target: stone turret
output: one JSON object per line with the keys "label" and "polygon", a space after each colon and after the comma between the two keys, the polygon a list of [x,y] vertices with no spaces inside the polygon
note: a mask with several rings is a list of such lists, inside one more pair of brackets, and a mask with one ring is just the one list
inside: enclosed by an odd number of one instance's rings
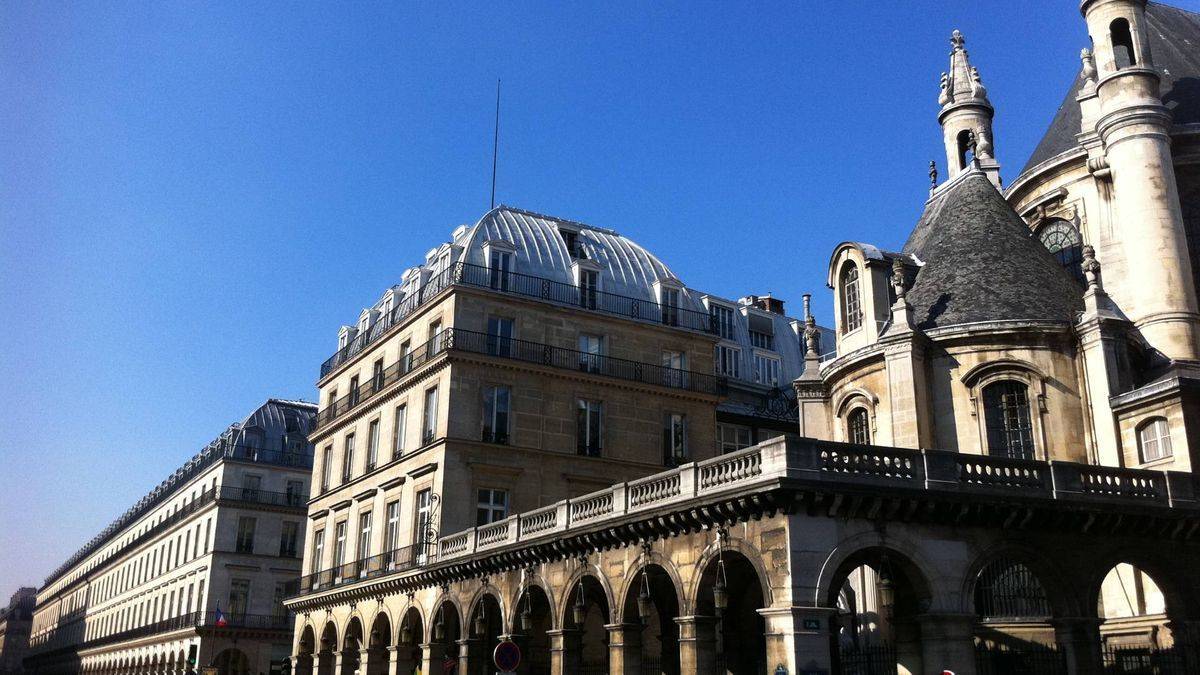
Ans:
{"label": "stone turret", "polygon": [[[1137,270],[1138,279],[1120,299],[1124,312],[1153,347],[1171,359],[1200,359],[1200,321],[1176,179],[1169,133],[1172,117],[1159,96],[1160,76],[1151,53],[1145,12],[1146,0],[1085,0],[1079,5],[1094,46],[1094,65],[1084,58],[1085,73],[1095,78],[1095,96],[1098,101],[1095,129],[1103,144],[1103,156],[1088,162],[1103,165],[1112,181],[1113,205],[1113,235],[1126,255],[1128,269]],[[1085,75],[1085,89],[1092,85]]]}
{"label": "stone turret", "polygon": [[948,178],[952,179],[975,162],[998,188],[1001,184],[998,162],[994,159],[992,127],[994,112],[977,68],[971,66],[965,46],[965,39],[960,31],[954,30],[951,37],[950,70],[942,74],[938,101],[941,106],[939,122],[942,126],[947,159]]}

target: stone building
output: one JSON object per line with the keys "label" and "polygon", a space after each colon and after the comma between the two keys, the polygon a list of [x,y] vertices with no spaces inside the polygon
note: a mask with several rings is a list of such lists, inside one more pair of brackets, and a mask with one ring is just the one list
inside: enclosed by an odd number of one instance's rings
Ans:
{"label": "stone building", "polygon": [[[1199,672],[1200,591],[1191,572],[1200,561],[1200,507],[1192,467],[1196,300],[1193,239],[1199,67],[1200,16],[1142,0],[1086,0],[1079,6],[1094,49],[1030,166],[1005,189],[990,127],[995,110],[957,30],[937,101],[950,175],[939,185],[935,168],[924,212],[899,252],[851,241],[834,249],[828,267],[837,310],[832,337],[810,316],[785,324],[802,343],[803,367],[795,369],[796,432],[725,446],[707,432],[748,410],[770,410],[773,393],[747,404],[721,379],[710,388],[707,373],[732,376],[729,325],[739,307],[679,285],[653,258],[607,232],[501,208],[433,252],[382,305],[365,311],[321,373],[322,411],[317,440],[323,489],[310,505],[311,537],[295,611],[294,668],[297,673],[493,673],[493,648],[510,640],[521,648],[523,673],[998,673]],[[621,317],[603,316],[601,292],[627,297]],[[520,277],[533,259],[553,261],[556,276]],[[603,401],[604,435],[592,436],[590,401]]]}
{"label": "stone building", "polygon": [[38,592],[25,670],[38,674],[92,672],[131,673],[181,673],[215,665],[223,675],[251,675],[278,670],[288,655],[292,620],[281,601],[294,590],[304,544],[304,515],[311,481],[312,447],[307,438],[316,415],[316,405],[272,398],[239,423],[234,424],[55,570]]}
{"label": "stone building", "polygon": [[28,650],[30,630],[36,596],[36,589],[31,587],[23,587],[11,596],[8,606],[0,610],[0,675],[20,675],[24,673],[23,660]]}

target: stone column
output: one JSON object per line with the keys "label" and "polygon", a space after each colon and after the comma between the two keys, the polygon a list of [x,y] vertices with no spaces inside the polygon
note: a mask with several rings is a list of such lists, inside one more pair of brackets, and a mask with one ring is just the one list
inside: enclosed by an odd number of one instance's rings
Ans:
{"label": "stone column", "polygon": [[442,673],[442,662],[445,656],[445,644],[438,642],[432,643],[423,643],[419,645],[422,652],[421,673],[428,674]]}
{"label": "stone column", "polygon": [[344,658],[345,652],[340,650],[333,652],[333,672],[337,675],[344,675],[343,669],[347,659]]}
{"label": "stone column", "polygon": [[1063,650],[1069,673],[1080,675],[1102,672],[1103,665],[1099,627],[1104,620],[1097,618],[1060,618],[1052,620],[1057,641]]}
{"label": "stone column", "polygon": [[470,668],[473,663],[471,651],[473,646],[480,642],[480,639],[466,638],[456,640],[458,647],[458,668],[455,675],[464,675],[470,672]]}
{"label": "stone column", "polygon": [[920,630],[921,657],[924,672],[941,672],[945,670],[953,671],[957,675],[976,675],[975,650],[973,633],[976,620],[975,615],[962,613],[931,613],[916,617]]}
{"label": "stone column", "polygon": [[641,661],[642,634],[643,626],[639,623],[605,624],[609,637],[609,675],[640,675]]}
{"label": "stone column", "polygon": [[551,662],[551,675],[571,675],[578,672],[582,667],[582,631],[578,629],[559,629],[547,631],[550,640]]}
{"label": "stone column", "polygon": [[[313,671],[313,655],[303,654],[290,657],[292,675],[312,675]],[[186,664],[182,670],[186,673],[188,670]]]}
{"label": "stone column", "polygon": [[833,636],[830,625],[830,618],[836,614],[837,608],[796,606],[762,608],[756,611],[765,619],[766,659],[768,672],[774,672],[777,666],[782,666],[791,674],[809,670],[831,672],[833,663],[831,647]]}
{"label": "stone column", "polygon": [[[1179,619],[1169,617],[1164,627],[1169,634],[1172,648],[1184,659],[1183,663],[1186,672],[1200,672],[1200,621],[1195,620]],[[1164,642],[1160,639],[1160,645]]]}
{"label": "stone column", "polygon": [[705,673],[714,672],[717,664],[716,637],[717,618],[710,616],[687,616],[674,618],[679,627],[679,647],[680,673]]}
{"label": "stone column", "polygon": [[385,649],[386,667],[383,672],[389,675],[407,675],[411,670],[411,663],[408,670],[403,670],[404,663],[401,662],[407,659],[401,659],[401,649],[410,649],[407,645],[404,646],[387,646]]}
{"label": "stone column", "polygon": [[367,648],[359,650],[359,664],[357,669],[358,675],[369,675],[373,669],[378,667],[378,662],[383,655],[372,649]]}

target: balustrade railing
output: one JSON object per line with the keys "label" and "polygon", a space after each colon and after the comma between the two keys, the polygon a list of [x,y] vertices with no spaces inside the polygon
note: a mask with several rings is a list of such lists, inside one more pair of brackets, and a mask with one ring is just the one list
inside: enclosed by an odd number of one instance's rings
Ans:
{"label": "balustrade railing", "polygon": [[359,332],[321,365],[319,377],[323,378],[340,365],[355,356],[445,289],[453,285],[488,289],[492,291],[653,323],[709,333],[716,333],[715,323],[707,312],[667,305],[651,300],[620,295],[593,289],[582,289],[576,285],[542,277],[510,272],[502,273],[483,266],[458,262],[428,279],[426,283],[387,313],[382,315],[367,329]]}
{"label": "balustrade railing", "polygon": [[404,376],[443,353],[453,351],[491,356],[562,369],[577,370],[597,375],[708,394],[717,394],[724,390],[725,380],[713,375],[675,369],[656,364],[609,357],[546,344],[503,337],[465,329],[447,328],[415,350],[401,357],[397,362],[319,411],[315,423],[317,428],[323,427],[371,401],[378,393]]}
{"label": "balustrade railing", "polygon": [[[1195,478],[1190,474],[993,457],[946,452],[856,445],[807,439],[791,440],[781,437],[741,451],[698,462],[566,500],[492,523],[447,535],[430,547],[428,556],[409,554],[405,564],[386,571],[404,571],[430,562],[452,562],[481,551],[528,542],[558,538],[574,529],[602,527],[605,521],[692,501],[729,490],[761,490],[775,484],[807,485],[830,491],[840,486],[891,486],[943,495],[957,493],[993,497],[998,494],[1110,506],[1114,499],[1126,504],[1199,509]],[[360,561],[303,578],[299,587],[302,593],[363,579]],[[384,572],[370,566],[367,577]]]}

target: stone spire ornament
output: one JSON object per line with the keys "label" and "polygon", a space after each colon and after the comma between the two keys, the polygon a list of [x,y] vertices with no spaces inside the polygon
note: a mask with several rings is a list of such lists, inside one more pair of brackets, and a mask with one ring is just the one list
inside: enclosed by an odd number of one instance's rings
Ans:
{"label": "stone spire ornament", "polygon": [[803,294],[804,322],[804,334],[806,349],[806,356],[811,355],[815,357],[819,356],[820,350],[820,332],[815,323],[815,318],[811,312],[811,294]]}
{"label": "stone spire ornament", "polygon": [[1090,245],[1084,245],[1082,248],[1082,262],[1081,266],[1087,281],[1088,289],[1103,292],[1102,282],[1100,276],[1101,266],[1095,256],[1095,249]]}
{"label": "stone spire ornament", "polygon": [[1081,76],[1086,86],[1088,84],[1095,85],[1097,76],[1097,70],[1094,58],[1091,50],[1087,48],[1083,48],[1080,53],[1080,57],[1082,64]]}
{"label": "stone spire ornament", "polygon": [[[963,172],[976,168],[982,169],[997,189],[1002,185],[993,145],[992,122],[994,115],[987,88],[983,83],[979,69],[971,64],[965,45],[965,38],[961,31],[953,30],[950,39],[951,44],[950,61],[939,97],[940,111],[938,117],[942,129],[946,155],[947,178],[952,180]],[[968,150],[976,161],[968,161]]]}
{"label": "stone spire ornament", "polygon": [[938,181],[938,171],[936,161],[931,160],[929,163],[929,170],[928,174],[930,179],[930,185],[931,191],[937,187]]}
{"label": "stone spire ornament", "polygon": [[804,327],[802,334],[805,346],[804,369],[796,384],[798,396],[807,391],[808,395],[819,396],[823,395],[823,384],[820,374],[820,332],[811,311],[811,294],[805,293],[803,297],[804,318],[803,323]]}
{"label": "stone spire ornament", "polygon": [[940,79],[940,91],[938,101],[939,105],[945,105],[952,102],[952,96],[949,87],[949,77],[946,72],[942,72]]}
{"label": "stone spire ornament", "polygon": [[900,257],[895,257],[892,263],[892,276],[891,283],[898,301],[905,299],[906,289],[905,267]]}

